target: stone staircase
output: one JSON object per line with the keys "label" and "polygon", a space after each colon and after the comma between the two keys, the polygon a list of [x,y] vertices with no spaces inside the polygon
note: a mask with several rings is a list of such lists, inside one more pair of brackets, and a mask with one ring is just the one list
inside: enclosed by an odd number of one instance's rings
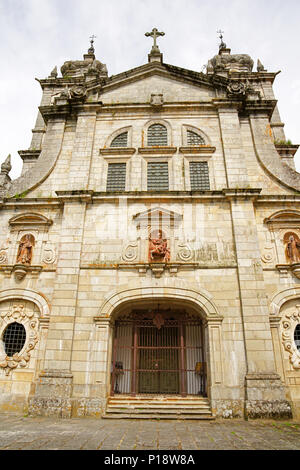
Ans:
{"label": "stone staircase", "polygon": [[177,419],[210,420],[214,419],[210,406],[210,402],[207,398],[192,396],[184,397],[160,395],[139,395],[135,397],[127,395],[117,395],[109,398],[106,410],[103,418],[114,419],[122,419],[126,418],[133,419]]}

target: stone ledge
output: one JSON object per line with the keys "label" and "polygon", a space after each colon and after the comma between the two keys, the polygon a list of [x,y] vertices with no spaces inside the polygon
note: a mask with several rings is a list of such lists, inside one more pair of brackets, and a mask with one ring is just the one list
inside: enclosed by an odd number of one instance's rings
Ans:
{"label": "stone ledge", "polygon": [[103,148],[99,150],[100,154],[105,155],[133,155],[136,151],[136,149],[135,148],[123,147],[116,147],[112,148]]}
{"label": "stone ledge", "polygon": [[177,147],[172,147],[168,146],[162,147],[164,146],[156,146],[154,147],[142,147],[138,148],[138,152],[143,155],[143,154],[154,155],[160,155],[173,154],[177,151]]}

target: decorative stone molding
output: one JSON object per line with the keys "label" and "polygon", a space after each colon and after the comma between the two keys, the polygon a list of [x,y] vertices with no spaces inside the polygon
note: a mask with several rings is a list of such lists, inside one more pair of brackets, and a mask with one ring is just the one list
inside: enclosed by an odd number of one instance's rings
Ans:
{"label": "decorative stone molding", "polygon": [[152,107],[156,110],[161,108],[163,105],[164,101],[163,94],[151,94],[150,103]]}
{"label": "decorative stone molding", "polygon": [[292,311],[289,311],[285,313],[282,319],[282,329],[283,327],[282,335],[282,339],[283,345],[285,349],[289,354],[289,359],[294,369],[300,369],[300,351],[298,350],[294,340],[294,331],[296,327],[300,322],[300,305],[296,305],[296,310]]}
{"label": "decorative stone molding", "polygon": [[35,346],[38,341],[38,320],[37,316],[33,310],[25,311],[24,304],[19,303],[13,305],[9,311],[3,312],[0,315],[2,322],[0,333],[1,338],[4,331],[9,325],[9,324],[17,322],[23,325],[26,331],[26,338],[25,345],[19,353],[15,353],[12,357],[7,356],[3,350],[1,352],[2,357],[0,363],[0,368],[4,369],[6,376],[14,369],[18,367],[22,368],[26,367],[31,357],[31,352],[35,347]]}

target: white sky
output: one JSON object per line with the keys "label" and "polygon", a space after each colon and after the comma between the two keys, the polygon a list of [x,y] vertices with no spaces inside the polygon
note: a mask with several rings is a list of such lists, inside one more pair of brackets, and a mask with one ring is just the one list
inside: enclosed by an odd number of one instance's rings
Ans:
{"label": "white sky", "polygon": [[[0,0],[0,55],[1,59],[0,90],[0,125],[1,129],[0,152],[0,164],[11,152],[13,167],[10,175],[13,179],[20,174],[22,161],[16,151],[28,149],[31,139],[31,130],[34,126],[41,95],[40,85],[34,79],[47,77],[56,64],[60,68],[66,60],[80,60],[89,47],[89,38],[93,33],[98,37],[95,41],[96,57],[107,65],[109,75],[117,74],[146,63],[153,39],[145,37],[144,33],[156,27],[166,35],[159,39],[160,48],[164,55],[164,62],[200,72],[204,64],[218,52],[218,28],[224,30],[224,41],[233,53],[245,53],[251,56],[255,64],[259,58],[267,70],[273,72],[282,71],[276,78],[274,87],[282,120],[285,124],[286,139],[291,139],[294,144],[300,143],[298,112],[300,105],[300,75],[299,46],[300,0],[206,0]],[[300,149],[296,155],[296,167],[300,172]]]}

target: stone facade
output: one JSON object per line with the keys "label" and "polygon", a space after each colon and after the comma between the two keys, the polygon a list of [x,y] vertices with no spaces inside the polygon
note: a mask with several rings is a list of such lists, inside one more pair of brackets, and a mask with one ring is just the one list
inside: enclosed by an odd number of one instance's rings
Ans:
{"label": "stone facade", "polygon": [[[300,241],[300,175],[294,170],[293,157],[297,146],[284,144],[285,138],[272,87],[276,74],[266,71],[260,63],[255,73],[252,58],[244,54],[233,56],[228,48],[223,47],[210,62],[204,74],[165,64],[158,49],[151,51],[147,64],[109,78],[105,65],[95,59],[93,48],[79,61],[65,63],[58,78],[56,68],[47,79],[40,80],[43,96],[30,149],[19,152],[24,161],[22,175],[14,181],[9,178],[10,159],[1,166],[0,303],[0,410],[28,410],[30,414],[63,417],[92,415],[102,416],[111,392],[115,363],[115,322],[138,309],[155,310],[159,304],[163,311],[179,312],[201,320],[203,339],[201,352],[206,371],[206,393],[214,415],[224,417],[300,417],[300,348],[295,331],[300,323],[300,263],[289,256],[292,236],[296,255]],[[149,162],[165,164],[168,176],[168,188],[147,191]],[[109,164],[125,164],[124,187],[114,191],[106,191]],[[205,163],[210,187],[192,186],[191,163]],[[147,136],[152,125],[160,125],[166,134],[164,145],[148,145]],[[25,332],[24,344],[9,336],[14,324],[23,325]],[[126,146],[114,145],[114,139],[126,132]]]}

